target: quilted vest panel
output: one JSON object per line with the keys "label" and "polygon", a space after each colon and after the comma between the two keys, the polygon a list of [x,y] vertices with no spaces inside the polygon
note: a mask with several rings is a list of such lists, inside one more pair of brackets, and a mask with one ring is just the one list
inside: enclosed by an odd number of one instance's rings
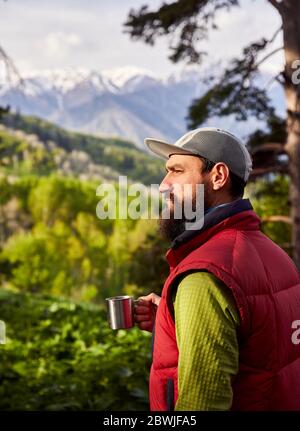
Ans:
{"label": "quilted vest panel", "polygon": [[196,236],[189,242],[167,252],[167,257],[170,267],[170,273],[164,285],[160,304],[156,316],[153,358],[150,375],[150,410],[173,410],[178,396],[178,386],[177,373],[178,357],[171,291],[175,281],[185,273],[192,270],[207,270],[223,281],[232,292],[235,299],[240,318],[240,325],[238,333],[239,351],[239,370],[232,383],[233,393],[232,410],[300,410],[300,344],[296,345],[292,343],[292,321],[300,319],[300,276],[293,262],[285,252],[260,231],[260,218],[251,210],[235,214]]}

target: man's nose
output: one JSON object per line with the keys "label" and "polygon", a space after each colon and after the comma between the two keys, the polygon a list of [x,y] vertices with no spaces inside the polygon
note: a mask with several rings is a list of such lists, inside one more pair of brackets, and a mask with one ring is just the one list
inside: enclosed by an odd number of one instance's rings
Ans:
{"label": "man's nose", "polygon": [[171,183],[167,180],[167,176],[165,176],[165,177],[161,183],[159,187],[159,192],[161,193],[165,193],[170,191],[172,187]]}

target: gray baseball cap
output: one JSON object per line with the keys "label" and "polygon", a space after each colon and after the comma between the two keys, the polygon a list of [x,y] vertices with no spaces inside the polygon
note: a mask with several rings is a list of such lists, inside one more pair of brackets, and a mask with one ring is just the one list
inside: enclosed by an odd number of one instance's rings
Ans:
{"label": "gray baseball cap", "polygon": [[251,157],[245,145],[236,137],[227,131],[217,128],[210,127],[208,128],[199,128],[188,132],[173,144],[150,138],[145,139],[145,143],[152,152],[167,160],[173,154],[179,154],[196,155],[207,159],[215,163],[222,162],[226,164],[231,172],[247,182],[252,168],[252,162]]}

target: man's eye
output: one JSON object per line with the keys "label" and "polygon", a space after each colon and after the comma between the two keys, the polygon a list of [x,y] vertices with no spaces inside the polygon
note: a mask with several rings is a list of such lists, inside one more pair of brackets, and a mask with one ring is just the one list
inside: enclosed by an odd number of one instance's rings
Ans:
{"label": "man's eye", "polygon": [[180,169],[172,169],[168,170],[170,171],[166,170],[166,174],[168,174],[170,172],[175,173],[179,173],[184,172]]}

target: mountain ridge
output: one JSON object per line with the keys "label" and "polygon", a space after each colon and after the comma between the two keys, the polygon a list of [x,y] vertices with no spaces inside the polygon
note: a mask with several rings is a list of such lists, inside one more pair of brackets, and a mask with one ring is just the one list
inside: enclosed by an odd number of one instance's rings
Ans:
{"label": "mountain ridge", "polygon": [[12,109],[25,115],[32,115],[40,117],[67,129],[105,137],[117,135],[135,142],[136,146],[145,151],[143,142],[145,137],[151,135],[168,140],[173,140],[185,131],[185,119],[190,101],[199,94],[199,74],[193,71],[174,74],[166,78],[159,78],[148,72],[134,67],[98,72],[85,69],[71,70],[56,70],[35,71],[23,75],[21,82],[16,79],[9,82],[3,76],[0,82],[0,104],[10,105]]}
{"label": "mountain ridge", "polygon": [[[144,144],[144,138],[151,136],[168,141],[174,141],[186,132],[186,119],[191,101],[205,92],[207,88],[204,83],[205,71],[200,72],[193,68],[187,69],[164,78],[160,78],[149,72],[135,67],[129,67],[99,72],[86,69],[59,69],[39,71],[33,71],[23,74],[23,80],[14,79],[9,81],[5,76],[0,77],[0,105],[9,105],[15,111],[27,115],[37,116],[72,131],[81,132],[102,137],[118,136],[131,141],[141,150],[147,151]],[[241,137],[245,136],[262,125],[255,119],[250,119],[244,123],[238,122],[232,117],[214,118],[207,121],[206,126],[215,125],[224,128]],[[284,106],[283,97],[275,87],[270,90],[276,107]]]}

